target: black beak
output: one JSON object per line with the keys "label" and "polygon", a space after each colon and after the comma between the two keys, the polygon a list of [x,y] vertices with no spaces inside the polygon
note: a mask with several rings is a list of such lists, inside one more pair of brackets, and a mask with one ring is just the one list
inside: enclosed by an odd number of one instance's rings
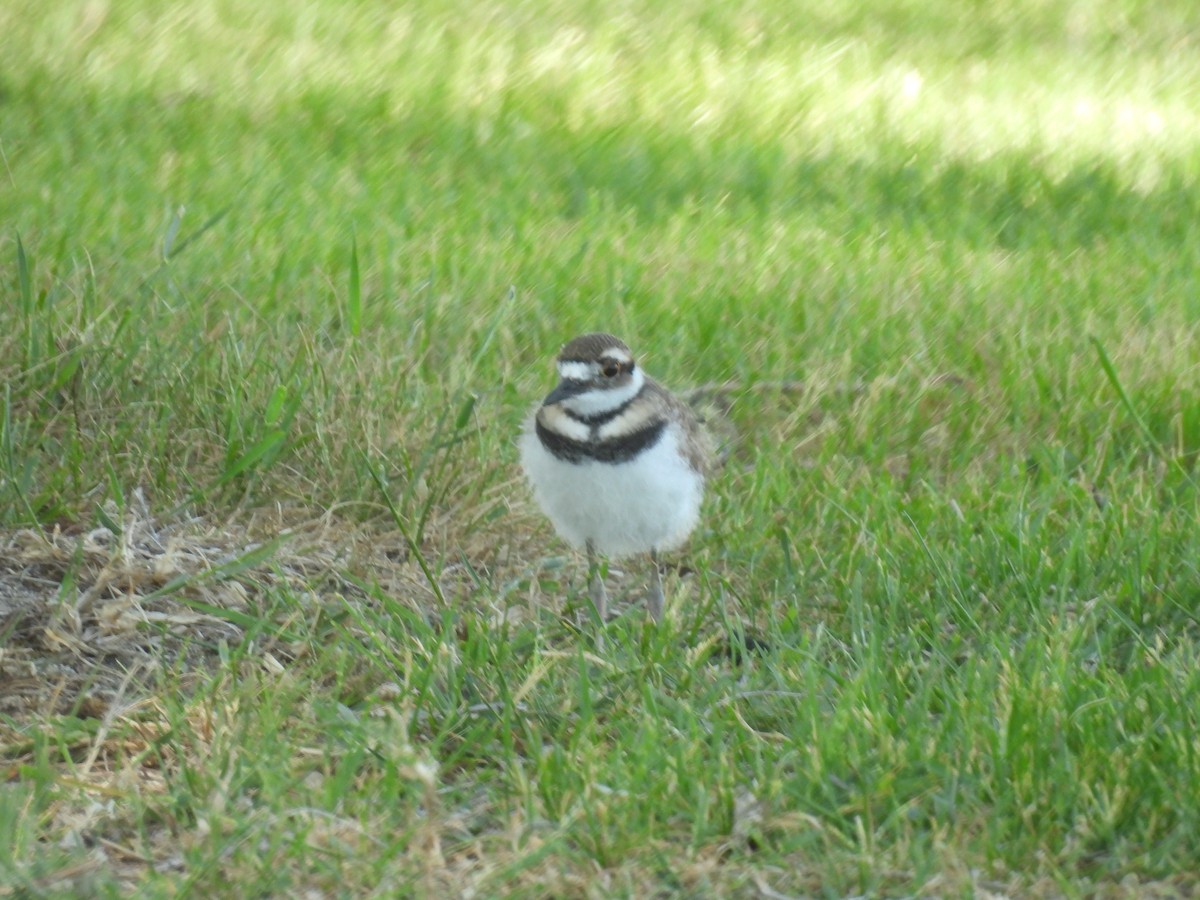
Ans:
{"label": "black beak", "polygon": [[543,405],[554,405],[586,391],[589,387],[589,383],[585,381],[571,380],[562,380],[551,393],[544,398]]}

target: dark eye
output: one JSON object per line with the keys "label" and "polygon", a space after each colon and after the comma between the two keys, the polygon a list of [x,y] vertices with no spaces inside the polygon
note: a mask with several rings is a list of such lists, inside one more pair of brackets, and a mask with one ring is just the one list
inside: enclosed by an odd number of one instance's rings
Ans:
{"label": "dark eye", "polygon": [[621,369],[620,365],[617,362],[605,362],[602,372],[606,378],[614,378],[620,373]]}

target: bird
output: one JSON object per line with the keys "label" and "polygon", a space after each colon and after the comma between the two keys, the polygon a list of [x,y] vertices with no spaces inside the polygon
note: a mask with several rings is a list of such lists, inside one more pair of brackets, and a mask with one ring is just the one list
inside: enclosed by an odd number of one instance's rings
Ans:
{"label": "bird", "polygon": [[561,537],[588,555],[589,595],[602,625],[607,617],[607,597],[598,557],[617,559],[648,552],[653,570],[647,605],[654,622],[662,621],[664,602],[659,554],[683,545],[699,521],[706,477],[712,453],[708,436],[688,404],[647,375],[637,363],[628,345],[610,333],[585,333],[563,345],[555,361],[559,382],[527,419],[519,441],[521,463],[535,499]]}

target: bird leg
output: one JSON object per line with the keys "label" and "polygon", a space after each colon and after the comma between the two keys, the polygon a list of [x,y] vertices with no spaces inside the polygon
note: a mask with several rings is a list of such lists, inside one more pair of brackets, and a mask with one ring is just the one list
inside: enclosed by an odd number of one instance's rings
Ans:
{"label": "bird leg", "polygon": [[585,544],[588,561],[589,577],[589,596],[595,608],[601,625],[605,623],[607,611],[607,596],[601,569],[593,542],[589,541]]}
{"label": "bird leg", "polygon": [[664,596],[661,573],[658,558],[657,551],[652,550],[650,554],[652,566],[652,579],[647,603],[649,612],[656,623],[661,621],[664,607]]}

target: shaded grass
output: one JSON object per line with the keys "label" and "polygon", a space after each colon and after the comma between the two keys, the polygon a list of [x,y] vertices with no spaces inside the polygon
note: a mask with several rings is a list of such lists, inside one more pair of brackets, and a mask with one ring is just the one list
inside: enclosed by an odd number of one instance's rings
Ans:
{"label": "shaded grass", "polygon": [[[16,5],[0,15],[9,67],[0,86],[5,116],[0,305],[0,522],[59,534],[123,528],[136,495],[165,518],[187,511],[231,523],[267,508],[330,511],[330,541],[376,541],[380,554],[324,557],[307,586],[249,570],[242,581],[255,603],[229,616],[240,640],[205,647],[206,668],[182,654],[104,702],[5,722],[0,858],[16,891],[296,893],[749,894],[1068,893],[1194,885],[1196,677],[1197,250],[1196,20],[1188,4],[1036,4],[963,11],[940,3],[887,3],[865,15],[818,5],[595,7],[579,4],[256,7],[57,4],[48,14]],[[517,483],[511,435],[547,382],[547,360],[565,336],[595,326],[621,332],[669,385],[733,380],[726,402],[739,434],[672,594],[673,624],[658,632],[632,613],[612,624],[605,654],[557,611],[581,583],[577,563],[543,556],[554,545]],[[747,630],[771,648],[735,663],[721,648]],[[85,568],[58,567],[60,607],[69,610]],[[83,624],[77,664],[105,669]],[[153,608],[155,591],[125,584],[120,589]]]}

